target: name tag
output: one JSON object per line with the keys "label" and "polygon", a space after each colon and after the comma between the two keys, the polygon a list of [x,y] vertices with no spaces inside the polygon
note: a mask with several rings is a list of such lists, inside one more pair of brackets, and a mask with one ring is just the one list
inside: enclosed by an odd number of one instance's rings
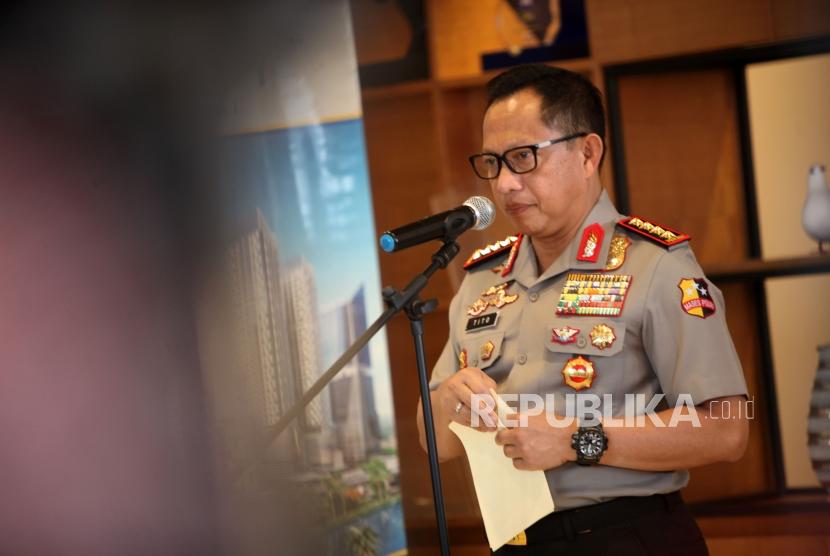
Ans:
{"label": "name tag", "polygon": [[495,312],[484,315],[476,316],[468,319],[466,324],[465,331],[470,332],[483,329],[495,327],[498,320],[499,312]]}

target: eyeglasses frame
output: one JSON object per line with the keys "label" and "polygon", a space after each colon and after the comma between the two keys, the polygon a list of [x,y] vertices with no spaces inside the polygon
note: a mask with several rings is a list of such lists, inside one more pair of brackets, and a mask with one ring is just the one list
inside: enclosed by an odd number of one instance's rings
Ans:
{"label": "eyeglasses frame", "polygon": [[[518,175],[528,173],[536,169],[538,165],[538,150],[544,148],[560,143],[589,135],[589,132],[578,132],[558,138],[549,140],[534,144],[517,146],[506,150],[501,155],[491,152],[483,152],[474,154],[468,157],[470,163],[476,176],[484,180],[495,179],[500,175],[503,164],[507,167],[511,172]],[[527,170],[521,171],[516,171],[507,160],[506,154],[521,149],[529,149],[533,152],[534,160],[533,167]],[[488,178],[481,176],[476,169],[475,162],[477,158],[485,155],[494,156],[498,162],[498,168],[495,176]]]}

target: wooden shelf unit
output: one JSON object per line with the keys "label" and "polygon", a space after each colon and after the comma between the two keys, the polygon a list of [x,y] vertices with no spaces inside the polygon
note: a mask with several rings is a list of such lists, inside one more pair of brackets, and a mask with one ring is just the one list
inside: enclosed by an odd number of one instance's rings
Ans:
{"label": "wooden shelf unit", "polygon": [[770,260],[753,259],[717,264],[706,265],[706,275],[716,282],[724,281],[734,281],[750,279],[760,279],[830,272],[830,254],[821,254],[802,257]]}

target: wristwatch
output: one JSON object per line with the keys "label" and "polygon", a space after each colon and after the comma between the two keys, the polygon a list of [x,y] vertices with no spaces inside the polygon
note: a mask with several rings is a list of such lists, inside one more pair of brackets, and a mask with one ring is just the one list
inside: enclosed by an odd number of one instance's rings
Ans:
{"label": "wristwatch", "polygon": [[608,440],[603,430],[602,423],[593,426],[585,427],[580,426],[577,431],[572,436],[571,446],[576,452],[576,463],[580,465],[587,466],[598,463],[601,457],[608,447]]}

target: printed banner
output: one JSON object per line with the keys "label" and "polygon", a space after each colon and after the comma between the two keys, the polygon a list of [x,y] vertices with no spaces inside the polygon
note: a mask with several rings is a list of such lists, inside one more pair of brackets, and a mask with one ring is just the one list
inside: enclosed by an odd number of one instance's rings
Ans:
{"label": "printed banner", "polygon": [[[312,531],[322,530],[329,555],[404,554],[406,545],[398,479],[399,468],[385,333],[378,334],[280,436],[275,436],[272,429],[301,396],[382,312],[381,287],[361,113],[356,59],[346,0],[297,4],[290,26],[273,30],[283,44],[276,60],[242,82],[230,95],[219,153],[221,211],[228,224],[216,256],[224,302],[205,301],[200,329],[212,417],[216,424],[218,464],[235,479],[227,497],[265,498],[265,503],[310,505],[314,510]],[[220,336],[231,346],[221,354],[208,352]],[[286,553],[287,546],[274,546],[274,553]]]}

